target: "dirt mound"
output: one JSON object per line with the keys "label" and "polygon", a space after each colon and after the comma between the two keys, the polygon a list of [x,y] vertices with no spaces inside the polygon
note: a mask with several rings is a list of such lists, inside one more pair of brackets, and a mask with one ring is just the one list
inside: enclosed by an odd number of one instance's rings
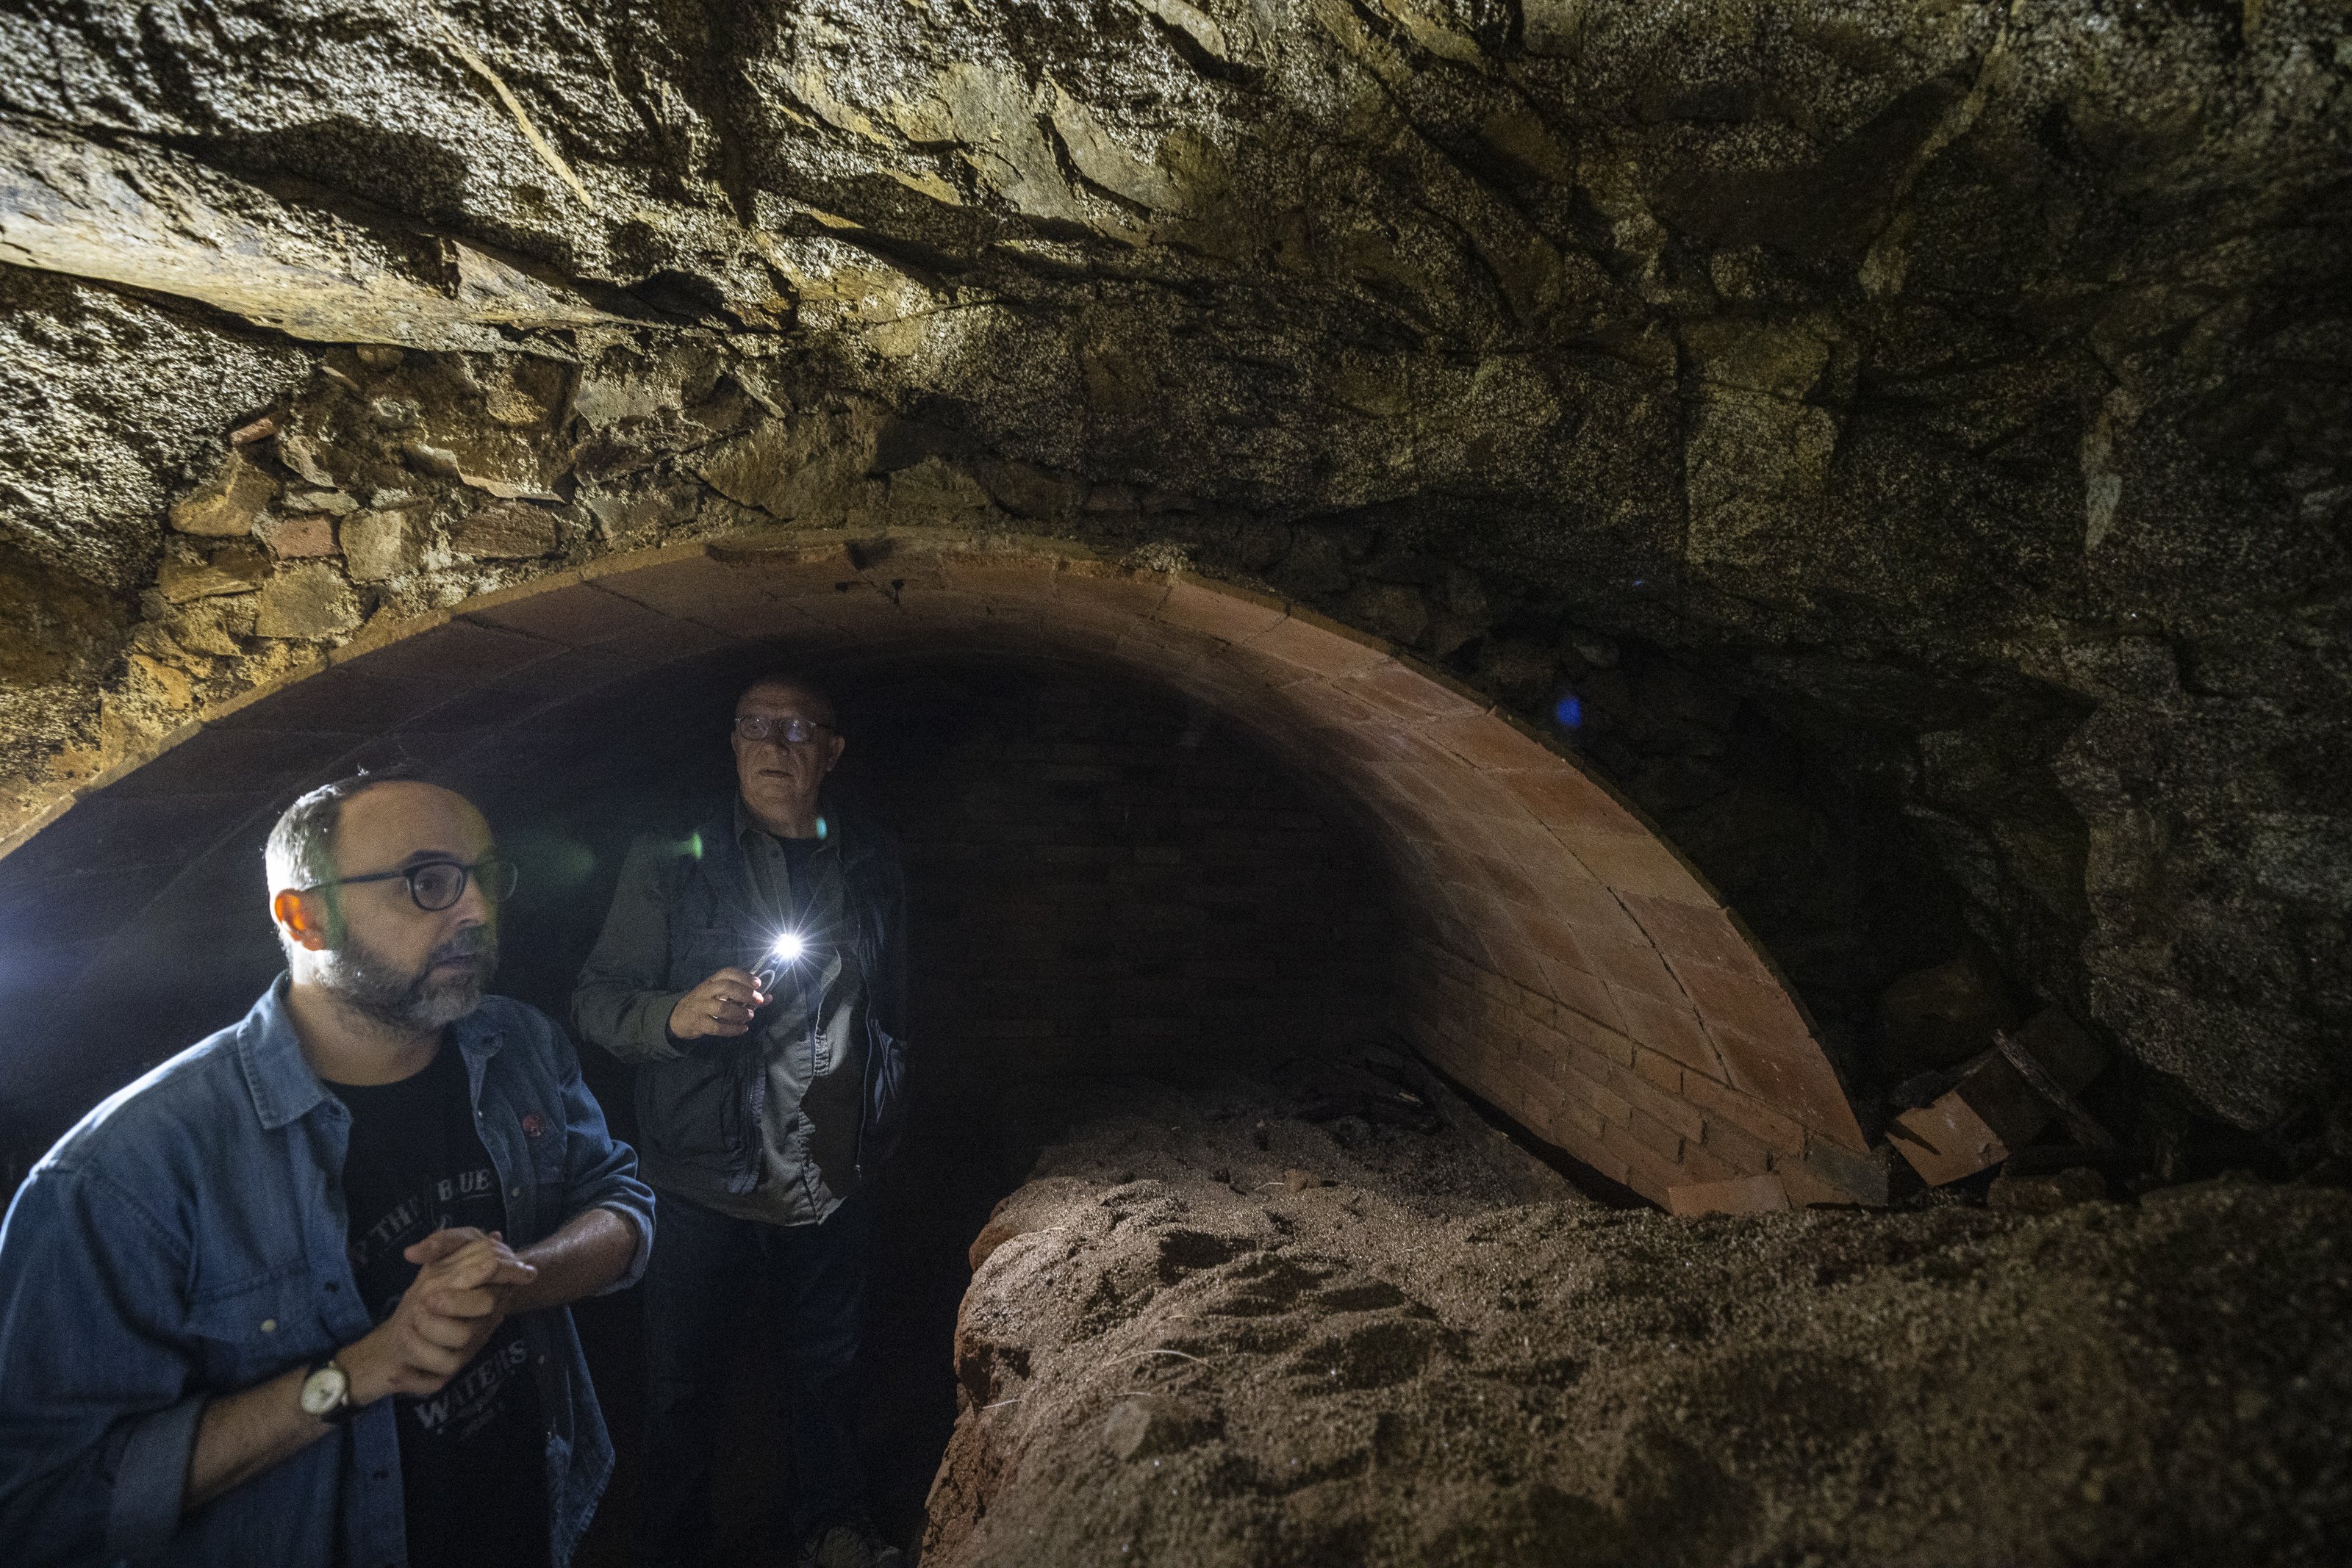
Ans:
{"label": "dirt mound", "polygon": [[982,1235],[956,1340],[961,1415],[932,1493],[924,1561],[933,1568],[1021,1563],[1620,1565],[2331,1563],[2352,1557],[2352,1468],[2340,1427],[2352,1390],[2352,1194],[2218,1183],[2032,1218],[1956,1205],[1903,1215],[1838,1211],[1691,1219],[1602,1208],[1567,1192],[1454,1108],[1436,1134],[1349,1118],[1310,1126],[1262,1088],[1129,1099],[1052,1147]]}

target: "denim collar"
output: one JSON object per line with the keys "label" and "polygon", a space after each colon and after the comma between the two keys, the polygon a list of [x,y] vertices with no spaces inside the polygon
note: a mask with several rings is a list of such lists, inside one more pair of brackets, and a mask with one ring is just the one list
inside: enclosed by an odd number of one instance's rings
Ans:
{"label": "denim collar", "polygon": [[[260,1124],[272,1132],[298,1120],[331,1099],[329,1091],[306,1061],[286,1005],[290,976],[282,971],[237,1027],[237,1056]],[[502,1045],[502,1035],[479,1009],[451,1024],[448,1043],[456,1045],[470,1063],[488,1058]],[[468,1075],[478,1086],[478,1072]]]}

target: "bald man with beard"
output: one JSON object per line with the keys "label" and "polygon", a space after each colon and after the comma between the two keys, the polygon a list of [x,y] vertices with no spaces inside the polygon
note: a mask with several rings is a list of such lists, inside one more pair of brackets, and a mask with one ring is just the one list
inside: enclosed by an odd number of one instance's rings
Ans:
{"label": "bald man with beard", "polygon": [[524,1004],[484,994],[497,963],[499,909],[515,879],[481,816],[461,795],[421,782],[359,778],[313,790],[286,810],[268,842],[269,906],[289,967],[242,1021],[185,1051],[94,1109],[34,1167],[0,1226],[0,1534],[12,1564],[132,1560],[186,1564],[565,1564],[587,1525],[613,1457],[566,1303],[637,1279],[653,1243],[653,1201],[628,1147],[613,1142],[561,1028]]}

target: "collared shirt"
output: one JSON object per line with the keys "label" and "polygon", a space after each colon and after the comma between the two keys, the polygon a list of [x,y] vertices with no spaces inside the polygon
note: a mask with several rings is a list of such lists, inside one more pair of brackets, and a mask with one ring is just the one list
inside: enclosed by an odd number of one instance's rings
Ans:
{"label": "collared shirt", "polygon": [[[351,1117],[309,1067],[286,1012],[283,976],[241,1021],[187,1050],[95,1108],[34,1167],[0,1225],[0,1539],[19,1564],[134,1560],[196,1565],[348,1563],[353,1568],[397,1568],[405,1559],[403,1494],[393,1401],[378,1400],[344,1426],[183,1518],[184,1487],[205,1403],[328,1356],[374,1326],[352,1274],[341,1182]],[[638,1246],[615,1291],[641,1275],[653,1241],[653,1201],[628,1147],[613,1141],[562,1030],[534,1009],[495,996],[450,1030],[464,1061],[478,1127],[504,1195],[509,1243],[526,1247],[591,1207],[611,1207],[633,1221]],[[556,1563],[568,1562],[609,1474],[613,1454],[568,1310],[553,1309],[523,1318],[547,1426],[547,1489]]]}

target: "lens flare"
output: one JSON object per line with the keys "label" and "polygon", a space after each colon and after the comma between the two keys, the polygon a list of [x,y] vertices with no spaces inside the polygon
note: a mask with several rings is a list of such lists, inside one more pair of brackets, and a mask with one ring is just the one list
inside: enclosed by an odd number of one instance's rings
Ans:
{"label": "lens flare", "polygon": [[778,936],[760,967],[753,974],[761,992],[772,992],[783,969],[799,960],[806,952],[806,941],[799,933],[786,932]]}

